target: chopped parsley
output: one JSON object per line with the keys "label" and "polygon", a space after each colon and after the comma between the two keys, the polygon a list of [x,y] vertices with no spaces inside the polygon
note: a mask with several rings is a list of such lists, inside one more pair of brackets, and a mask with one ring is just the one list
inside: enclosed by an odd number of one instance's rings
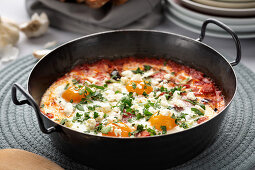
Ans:
{"label": "chopped parsley", "polygon": [[150,96],[144,91],[142,95],[146,97]]}
{"label": "chopped parsley", "polygon": [[162,131],[162,134],[166,134],[167,133],[167,129],[166,126],[162,126],[160,127]]}
{"label": "chopped parsley", "polygon": [[121,93],[118,89],[116,92],[115,90],[115,94]]}
{"label": "chopped parsley", "polygon": [[204,104],[199,103],[198,105],[205,110],[206,109]]}
{"label": "chopped parsley", "polygon": [[137,121],[138,120],[144,118],[143,114],[142,116],[141,113],[138,113],[136,116]]}
{"label": "chopped parsley", "polygon": [[145,129],[150,133],[150,136],[155,136],[156,135],[156,131],[154,129],[148,128],[149,129]]}
{"label": "chopped parsley", "polygon": [[74,79],[72,81],[73,85],[79,84],[80,82],[80,80]]}
{"label": "chopped parsley", "polygon": [[138,67],[135,71],[133,70],[132,72],[135,74],[143,74],[145,72],[143,71]]}
{"label": "chopped parsley", "polygon": [[188,124],[184,122],[182,122],[179,126],[185,129],[189,128]]}
{"label": "chopped parsley", "polygon": [[99,113],[98,112],[94,112],[94,118],[95,120],[98,116],[99,118]]}
{"label": "chopped parsley", "polygon": [[92,84],[88,86],[93,87],[98,89],[103,90],[106,88],[104,86],[100,86],[93,84]]}
{"label": "chopped parsley", "polygon": [[80,104],[78,104],[74,107],[76,108],[80,111],[84,111],[84,109],[82,105]]}
{"label": "chopped parsley", "polygon": [[205,114],[203,113],[199,110],[196,108],[191,108],[191,112],[192,111],[196,114],[200,116],[203,116]]}
{"label": "chopped parsley", "polygon": [[92,111],[95,111],[96,107],[102,107],[98,105],[94,105],[92,106],[87,106],[88,109]]}
{"label": "chopped parsley", "polygon": [[96,125],[95,133],[100,132],[102,130],[103,126],[103,124],[101,122],[97,127]]}
{"label": "chopped parsley", "polygon": [[192,105],[196,105],[198,103],[196,102],[198,101],[194,100],[185,99],[185,101],[186,101],[192,104]]}
{"label": "chopped parsley", "polygon": [[133,132],[129,132],[129,136],[138,134],[139,133],[145,130],[143,125],[142,124],[138,124],[140,125],[137,125],[137,129],[134,131]]}
{"label": "chopped parsley", "polygon": [[129,109],[132,105],[133,97],[129,94],[128,96],[124,97],[121,99],[119,107],[121,112],[123,112],[125,108],[126,110]]}
{"label": "chopped parsley", "polygon": [[147,116],[151,117],[153,114],[146,109],[143,110],[145,116]]}
{"label": "chopped parsley", "polygon": [[145,83],[144,84],[147,86],[151,86],[151,81],[147,80],[143,82]]}
{"label": "chopped parsley", "polygon": [[149,65],[144,65],[144,71],[149,71],[152,67]]}
{"label": "chopped parsley", "polygon": [[197,100],[192,100],[186,99],[184,100],[192,104],[193,105],[198,105],[205,110],[205,105],[197,102]]}
{"label": "chopped parsley", "polygon": [[81,117],[84,115],[77,112],[75,116],[74,116],[72,121],[73,123],[77,121],[79,122],[83,122],[84,120],[88,120],[84,117]]}
{"label": "chopped parsley", "polygon": [[135,82],[132,82],[132,88],[135,89],[136,89],[137,86]]}
{"label": "chopped parsley", "polygon": [[67,83],[64,89],[65,90],[67,90],[70,84],[71,83]]}
{"label": "chopped parsley", "polygon": [[175,123],[181,127],[180,125],[185,121],[186,121],[186,115],[189,115],[186,113],[181,113],[179,114],[181,115],[177,116],[174,114],[173,113],[171,117],[174,119],[175,119]]}

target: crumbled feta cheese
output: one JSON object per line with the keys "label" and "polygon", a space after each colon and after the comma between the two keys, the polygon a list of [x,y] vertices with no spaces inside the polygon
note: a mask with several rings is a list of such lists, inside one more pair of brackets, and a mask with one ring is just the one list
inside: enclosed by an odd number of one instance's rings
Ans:
{"label": "crumbled feta cheese", "polygon": [[123,89],[120,84],[116,83],[114,83],[109,85],[108,84],[108,89],[109,89],[115,92],[118,91],[122,92],[122,88]]}
{"label": "crumbled feta cheese", "polygon": [[116,100],[115,96],[115,92],[111,90],[107,90],[103,93],[103,97],[105,97],[108,101],[112,102]]}
{"label": "crumbled feta cheese", "polygon": [[151,81],[152,86],[156,86],[160,83],[158,82],[162,80],[158,78],[154,79]]}
{"label": "crumbled feta cheese", "polygon": [[177,106],[178,107],[182,107],[182,108],[186,106],[186,105],[182,100],[178,99],[176,99],[174,98],[171,102],[172,104]]}
{"label": "crumbled feta cheese", "polygon": [[114,131],[115,135],[117,136],[121,136],[122,130],[120,129],[115,128]]}
{"label": "crumbled feta cheese", "polygon": [[98,79],[96,79],[92,77],[87,77],[87,78],[90,82],[90,83],[94,84],[98,82]]}
{"label": "crumbled feta cheese", "polygon": [[136,97],[135,102],[140,103],[146,103],[147,99],[145,97],[141,96],[137,96],[137,99]]}
{"label": "crumbled feta cheese", "polygon": [[208,105],[205,105],[205,109],[206,107],[205,112],[205,116],[208,116],[209,119],[213,117],[215,113],[213,109]]}
{"label": "crumbled feta cheese", "polygon": [[104,113],[108,113],[112,111],[112,109],[109,103],[101,103],[100,106],[102,107],[97,107],[96,110]]}
{"label": "crumbled feta cheese", "polygon": [[88,119],[86,123],[86,125],[89,130],[93,130],[95,128],[96,124],[96,120],[94,119]]}
{"label": "crumbled feta cheese", "polygon": [[169,80],[173,77],[175,77],[171,74],[165,74],[164,77],[165,79]]}
{"label": "crumbled feta cheese", "polygon": [[136,81],[141,81],[142,80],[142,76],[139,74],[134,74],[136,75],[132,76],[131,80]]}
{"label": "crumbled feta cheese", "polygon": [[161,100],[161,105],[164,107],[168,107],[169,105],[167,101],[168,100]]}
{"label": "crumbled feta cheese", "polygon": [[152,114],[156,113],[156,111],[153,107],[149,107],[148,111],[152,113]]}
{"label": "crumbled feta cheese", "polygon": [[144,78],[147,77],[151,76],[155,73],[154,72],[151,68],[151,70],[144,73],[142,77]]}
{"label": "crumbled feta cheese", "polygon": [[132,71],[128,70],[127,70],[125,71],[124,71],[121,73],[123,77],[127,77],[130,78],[134,75]]}
{"label": "crumbled feta cheese", "polygon": [[143,88],[139,83],[136,88],[141,89]]}
{"label": "crumbled feta cheese", "polygon": [[130,78],[125,77],[121,77],[121,79],[120,80],[123,85],[126,85],[128,83],[129,79]]}
{"label": "crumbled feta cheese", "polygon": [[133,109],[137,110],[139,111],[135,113],[138,114],[139,113],[143,115],[143,108],[137,104],[135,104],[130,107]]}
{"label": "crumbled feta cheese", "polygon": [[74,111],[73,107],[71,103],[66,103],[65,108],[64,106],[64,111],[65,115],[69,117],[73,112]]}
{"label": "crumbled feta cheese", "polygon": [[165,109],[161,109],[160,112],[161,115],[165,116],[169,116],[171,112],[169,111],[171,110]]}
{"label": "crumbled feta cheese", "polygon": [[189,92],[186,97],[188,98],[186,99],[195,100],[196,100],[196,95],[195,97],[194,92]]}
{"label": "crumbled feta cheese", "polygon": [[180,91],[175,91],[173,95],[173,99],[181,99]]}
{"label": "crumbled feta cheese", "polygon": [[117,114],[120,110],[119,107],[114,107],[112,111],[116,112]]}

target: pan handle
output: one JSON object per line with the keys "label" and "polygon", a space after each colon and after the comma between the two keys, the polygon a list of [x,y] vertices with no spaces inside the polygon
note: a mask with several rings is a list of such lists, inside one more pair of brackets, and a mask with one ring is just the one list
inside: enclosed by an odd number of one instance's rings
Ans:
{"label": "pan handle", "polygon": [[[27,104],[33,107],[34,111],[35,110],[39,125],[41,131],[46,134],[49,134],[55,131],[56,131],[56,127],[52,127],[48,128],[45,127],[42,119],[40,115],[41,113],[39,107],[34,100],[31,95],[26,92],[23,87],[18,84],[14,83],[12,87],[12,99],[14,104],[19,105]],[[25,100],[19,101],[17,98],[17,90],[21,92],[26,98],[28,100]]]}
{"label": "pan handle", "polygon": [[232,37],[235,43],[236,47],[236,52],[237,50],[236,57],[235,61],[229,63],[233,66],[235,66],[240,62],[241,58],[241,45],[237,35],[236,34],[232,29],[223,23],[215,19],[210,18],[205,21],[204,22],[202,25],[200,37],[197,40],[201,42],[202,42],[205,36],[206,28],[209,23],[212,23],[220,27],[229,33]]}

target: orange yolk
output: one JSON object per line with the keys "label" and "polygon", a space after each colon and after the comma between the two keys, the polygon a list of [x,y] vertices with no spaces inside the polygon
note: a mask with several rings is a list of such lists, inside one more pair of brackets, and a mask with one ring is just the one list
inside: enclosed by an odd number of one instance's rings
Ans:
{"label": "orange yolk", "polygon": [[153,126],[158,130],[162,131],[161,126],[166,126],[166,129],[169,130],[170,130],[177,126],[175,122],[175,119],[171,118],[170,116],[166,116],[156,113],[149,119],[149,121],[151,124]]}
{"label": "orange yolk", "polygon": [[103,136],[107,136],[120,137],[120,135],[119,134],[115,134],[114,130],[117,128],[117,129],[121,129],[121,137],[129,137],[129,133],[133,131],[131,128],[124,123],[120,122],[116,123],[111,123],[106,126],[111,125],[113,125],[110,127],[112,127],[111,131],[106,134],[102,134]]}
{"label": "orange yolk", "polygon": [[[68,102],[72,101],[71,100],[75,103],[79,103],[82,99],[83,98],[87,97],[86,96],[85,94],[80,95],[79,92],[79,90],[77,90],[73,87],[69,87],[68,89],[63,92],[62,97]],[[88,92],[87,93],[88,95]]]}
{"label": "orange yolk", "polygon": [[127,88],[128,92],[135,92],[139,95],[141,95],[145,92],[147,94],[151,93],[153,90],[153,88],[152,87],[147,85],[142,81],[130,81],[129,84],[126,85],[126,90]]}

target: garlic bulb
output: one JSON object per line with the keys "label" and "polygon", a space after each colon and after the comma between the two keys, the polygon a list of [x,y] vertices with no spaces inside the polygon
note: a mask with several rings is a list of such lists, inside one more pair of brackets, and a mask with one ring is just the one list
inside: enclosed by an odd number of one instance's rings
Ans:
{"label": "garlic bulb", "polygon": [[45,13],[41,13],[41,15],[39,15],[36,13],[34,14],[33,14],[30,21],[21,25],[20,26],[20,30],[25,33],[25,34],[28,38],[33,37],[37,37],[44,34],[47,30],[49,25],[49,21],[47,15]]}
{"label": "garlic bulb", "polygon": [[13,45],[15,45],[19,39],[19,28],[17,24],[16,24],[12,21],[7,18],[1,17],[0,18],[0,48],[2,48],[10,44]]}

